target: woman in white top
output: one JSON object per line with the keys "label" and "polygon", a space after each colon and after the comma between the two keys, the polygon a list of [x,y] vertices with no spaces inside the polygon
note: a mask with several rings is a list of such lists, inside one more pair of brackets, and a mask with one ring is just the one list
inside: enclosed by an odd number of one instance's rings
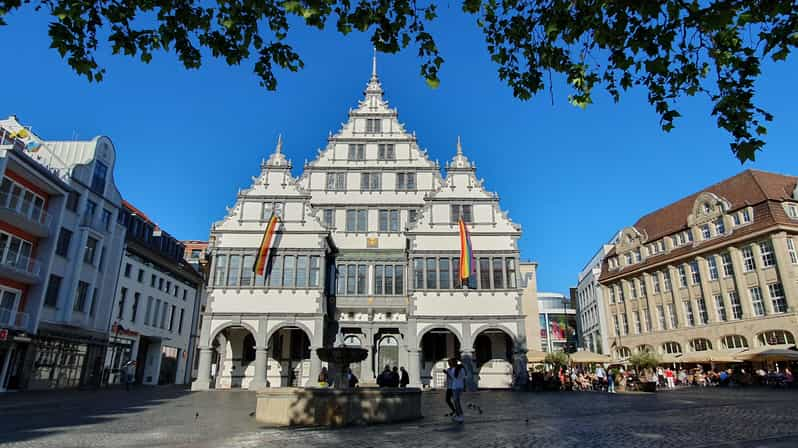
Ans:
{"label": "woman in white top", "polygon": [[455,409],[455,415],[452,420],[461,423],[464,421],[463,413],[460,398],[465,386],[465,381],[466,373],[463,365],[458,363],[456,359],[453,358],[449,360],[449,367],[446,372],[447,376],[448,384],[452,391],[452,396]]}

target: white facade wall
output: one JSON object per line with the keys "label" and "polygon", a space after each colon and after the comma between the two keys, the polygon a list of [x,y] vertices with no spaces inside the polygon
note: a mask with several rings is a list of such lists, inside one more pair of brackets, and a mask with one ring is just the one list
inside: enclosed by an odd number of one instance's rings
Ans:
{"label": "white facade wall", "polygon": [[[362,383],[373,382],[385,363],[406,366],[413,384],[436,385],[440,359],[428,360],[429,356],[458,356],[486,367],[484,387],[504,387],[514,383],[512,372],[524,372],[514,364],[526,354],[524,316],[522,312],[518,240],[522,232],[499,207],[498,196],[485,190],[482,181],[477,179],[474,166],[462,153],[460,143],[444,178],[437,163],[430,161],[414,137],[398,119],[398,112],[387,105],[375,71],[360,102],[338,132],[328,137],[327,146],[307,165],[298,180],[293,178],[280,141],[276,152],[265,162],[250,188],[241,191],[225,219],[213,225],[209,246],[213,259],[200,346],[200,374],[194,388],[277,385],[286,383],[286,370],[294,369],[296,377],[312,382],[321,365],[312,350],[334,343],[338,334],[369,349],[369,357],[357,367]],[[262,285],[257,279],[235,280],[230,284],[230,273],[225,266],[230,256],[252,261],[261,242],[273,204],[279,204],[281,222],[270,252],[275,257],[318,257],[322,262],[318,283],[312,287]],[[471,207],[467,224],[476,256],[496,261],[496,288],[464,289],[452,285],[451,257],[460,257],[460,236],[451,205]],[[307,336],[311,350],[309,360],[287,364],[274,358],[290,348],[273,337],[285,328],[296,328]],[[447,267],[445,274],[435,274],[435,287],[413,284],[413,260],[433,258]],[[438,348],[422,347],[425,334],[450,333]],[[254,359],[248,352],[253,346],[245,342],[242,352],[240,336],[249,332],[254,338]],[[509,360],[501,346],[511,345]],[[275,271],[273,265],[266,281],[270,283]],[[478,344],[486,353],[474,349]]]}
{"label": "white facade wall", "polygon": [[[142,383],[148,385],[158,384],[161,367],[161,355],[164,347],[177,349],[177,367],[174,384],[182,384],[185,378],[189,357],[192,314],[198,300],[196,288],[141,256],[127,251],[121,265],[117,291],[111,316],[112,324],[110,334],[111,341],[129,340],[133,343],[129,359],[137,359],[142,338],[146,340],[148,351],[143,365],[137,365],[136,369],[143,369]],[[113,371],[119,370],[120,365],[113,365],[114,361],[110,356],[106,361],[106,366]],[[111,382],[120,382],[120,378],[112,378]],[[121,325],[119,332],[115,331],[117,324]]]}
{"label": "white facade wall", "polygon": [[578,275],[577,293],[576,298],[577,320],[580,332],[580,343],[583,348],[599,354],[609,354],[610,329],[606,313],[605,301],[602,289],[598,281],[601,273],[601,267],[604,259],[614,246],[615,238],[607,244],[604,244],[585,267]]}

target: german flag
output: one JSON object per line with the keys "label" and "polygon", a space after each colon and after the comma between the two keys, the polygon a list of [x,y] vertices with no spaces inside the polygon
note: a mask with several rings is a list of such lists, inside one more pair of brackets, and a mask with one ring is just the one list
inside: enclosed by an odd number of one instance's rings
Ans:
{"label": "german flag", "polygon": [[259,250],[258,255],[253,266],[253,270],[257,276],[263,276],[268,261],[270,249],[278,223],[279,219],[277,215],[273,213],[268,222]]}

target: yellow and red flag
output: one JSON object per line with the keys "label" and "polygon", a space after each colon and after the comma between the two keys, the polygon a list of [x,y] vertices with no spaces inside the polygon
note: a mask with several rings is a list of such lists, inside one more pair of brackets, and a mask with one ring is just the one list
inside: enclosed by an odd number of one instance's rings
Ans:
{"label": "yellow and red flag", "polygon": [[273,213],[268,222],[253,268],[253,270],[257,276],[262,276],[264,275],[269,256],[271,246],[279,220],[278,216]]}
{"label": "yellow and red flag", "polygon": [[469,233],[467,227],[462,218],[459,220],[460,240],[461,249],[460,264],[460,277],[464,285],[467,284],[470,278],[476,270],[475,266],[472,246]]}

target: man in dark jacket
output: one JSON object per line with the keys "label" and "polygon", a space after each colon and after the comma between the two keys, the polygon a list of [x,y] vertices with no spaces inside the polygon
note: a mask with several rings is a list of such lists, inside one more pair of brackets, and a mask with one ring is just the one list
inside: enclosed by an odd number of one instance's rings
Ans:
{"label": "man in dark jacket", "polygon": [[404,367],[400,367],[401,376],[399,386],[403,388],[407,387],[409,383],[409,375],[405,368]]}

